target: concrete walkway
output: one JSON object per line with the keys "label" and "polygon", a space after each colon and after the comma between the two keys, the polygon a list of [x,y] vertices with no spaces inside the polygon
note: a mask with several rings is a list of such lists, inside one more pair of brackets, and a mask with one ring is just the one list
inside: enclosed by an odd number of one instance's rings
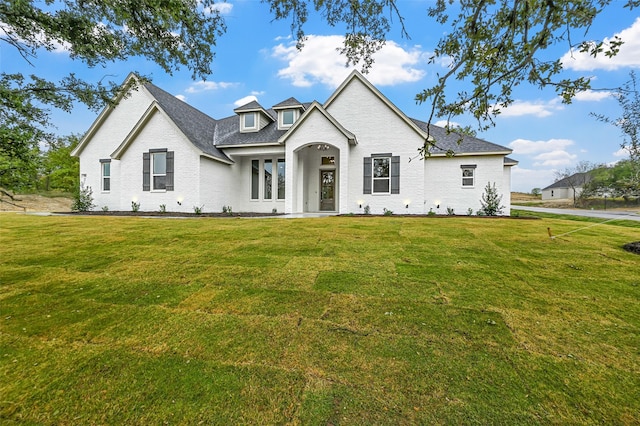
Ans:
{"label": "concrete walkway", "polygon": [[561,214],[599,218],[606,220],[629,220],[640,221],[640,212],[636,211],[608,210],[610,211],[600,210],[565,209],[555,208],[548,208],[528,206],[512,205],[512,210],[521,210],[554,214]]}

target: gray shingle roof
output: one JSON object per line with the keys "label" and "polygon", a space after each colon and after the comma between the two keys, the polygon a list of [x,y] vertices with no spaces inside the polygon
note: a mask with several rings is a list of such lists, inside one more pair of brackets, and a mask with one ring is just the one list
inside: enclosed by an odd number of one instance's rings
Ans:
{"label": "gray shingle roof", "polygon": [[[185,135],[198,149],[207,154],[225,161],[231,161],[227,155],[218,148],[259,144],[277,144],[280,137],[284,135],[287,130],[278,130],[276,121],[272,122],[257,132],[240,132],[240,121],[237,114],[217,121],[165,91],[148,82],[145,86],[154,97],[162,108],[170,117]],[[436,142],[436,146],[431,150],[432,154],[444,154],[449,150],[459,154],[468,153],[485,153],[494,152],[507,153],[512,152],[509,148],[466,135],[461,136],[454,133],[449,133],[442,127],[430,125],[429,132]],[[265,110],[258,102],[254,101],[233,110],[237,112],[261,110],[275,120],[277,113],[274,109]],[[292,97],[274,106],[276,107],[301,106],[306,110],[312,103],[301,103]],[[427,123],[416,119],[410,119],[423,131],[427,132]],[[510,160],[512,164],[518,162]]]}
{"label": "gray shingle roof", "polygon": [[273,109],[281,109],[285,108],[290,107],[304,108],[303,104],[297,100],[293,97],[291,97],[273,106]]}
{"label": "gray shingle roof", "polygon": [[231,162],[230,158],[213,144],[216,120],[198,110],[165,91],[150,83],[146,83],[145,87],[152,95],[156,100],[162,109],[178,127],[191,143],[204,153],[213,157],[229,162]]}
{"label": "gray shingle roof", "polygon": [[519,163],[518,161],[506,156],[504,158],[504,164],[507,165],[516,165]]}
{"label": "gray shingle roof", "polygon": [[[259,144],[277,144],[280,137],[285,134],[288,130],[278,130],[277,123],[275,122],[270,123],[258,132],[240,132],[240,121],[237,114],[217,121],[215,136],[215,145],[222,148],[226,147]],[[277,117],[277,112],[272,109],[264,111],[273,117]],[[302,103],[303,108],[306,109],[312,104],[310,103]]]}
{"label": "gray shingle roof", "polygon": [[420,127],[423,131],[427,132],[427,128],[429,129],[429,134],[435,141],[436,146],[431,149],[431,154],[446,154],[449,150],[457,154],[472,153],[492,153],[496,152],[505,153],[509,153],[513,151],[506,147],[471,136],[458,134],[453,132],[449,133],[445,128],[433,125],[428,126],[426,122],[411,118],[411,120]]}
{"label": "gray shingle roof", "polygon": [[542,190],[561,188],[580,187],[586,183],[588,183],[593,178],[589,172],[585,172],[583,173],[577,173],[570,176],[564,178],[546,187]]}

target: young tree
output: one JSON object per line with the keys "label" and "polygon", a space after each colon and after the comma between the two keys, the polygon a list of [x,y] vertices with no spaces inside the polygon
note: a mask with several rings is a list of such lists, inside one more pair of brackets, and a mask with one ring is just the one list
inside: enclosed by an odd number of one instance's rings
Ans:
{"label": "young tree", "polygon": [[620,170],[625,170],[624,177],[620,176],[621,178],[620,185],[615,185],[621,190],[624,188],[622,196],[637,196],[640,191],[640,94],[636,75],[634,71],[631,71],[629,81],[616,91],[616,98],[622,110],[622,116],[614,118],[601,114],[591,113],[598,120],[610,124],[619,128],[623,136],[623,141],[621,144],[621,148],[627,151],[629,156],[628,161],[623,163]]}
{"label": "young tree", "polygon": [[503,210],[506,206],[501,205],[502,195],[498,193],[495,183],[495,181],[492,185],[489,181],[485,188],[485,192],[482,194],[480,202],[481,202],[481,211],[484,215],[489,216],[496,216],[502,214]]}

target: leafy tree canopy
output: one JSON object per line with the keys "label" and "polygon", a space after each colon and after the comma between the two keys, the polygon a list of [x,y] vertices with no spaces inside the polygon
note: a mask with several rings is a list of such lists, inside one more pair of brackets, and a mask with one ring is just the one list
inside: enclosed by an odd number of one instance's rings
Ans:
{"label": "leafy tree canopy", "polygon": [[[512,89],[522,83],[554,87],[567,103],[575,93],[589,88],[589,81],[583,77],[572,80],[558,78],[562,67],[559,59],[549,59],[545,54],[547,49],[560,43],[597,55],[615,56],[623,40],[615,39],[608,44],[580,39],[598,14],[616,0],[437,0],[429,10],[429,16],[448,30],[435,47],[433,61],[445,59],[450,63],[448,71],[440,76],[436,85],[417,94],[415,101],[431,105],[430,123],[435,116],[449,118],[469,112],[477,119],[480,128],[492,124],[492,117],[513,102]],[[27,62],[35,57],[40,48],[50,50],[62,44],[74,59],[93,67],[133,56],[147,57],[169,73],[186,66],[197,79],[210,75],[215,46],[226,27],[212,0],[3,0],[0,4],[0,41],[16,48]],[[47,137],[48,106],[70,111],[75,101],[81,101],[95,110],[114,99],[118,89],[113,82],[84,82],[72,74],[58,82],[47,81],[35,75],[0,74],[0,153],[13,157],[27,157],[35,141]],[[348,64],[363,63],[364,72],[373,65],[373,54],[382,47],[393,23],[399,24],[403,36],[410,37],[404,27],[400,0],[261,0],[269,5],[274,19],[288,19],[301,49],[305,40],[304,26],[311,11],[319,13],[330,26],[346,25],[347,30],[343,52]],[[452,78],[470,83],[471,90],[452,93],[445,90]],[[640,0],[626,0],[625,7],[631,9],[640,6]],[[421,154],[428,154],[429,143],[425,142]]]}
{"label": "leafy tree canopy", "polygon": [[[184,65],[193,72],[193,77],[204,78],[211,73],[211,64],[214,57],[213,50],[218,38],[225,30],[224,22],[213,6],[213,0],[95,0],[70,1],[3,0],[0,4],[0,45],[7,44],[18,51],[25,61],[30,62],[37,57],[39,49],[52,50],[61,45],[69,51],[71,58],[92,67],[137,56],[146,57],[159,65],[169,74]],[[53,107],[70,112],[75,102],[80,101],[93,110],[98,110],[114,100],[120,89],[115,82],[86,82],[71,74],[59,81],[48,81],[35,75],[11,74],[1,73],[0,78],[0,155],[26,160],[37,142],[52,138],[48,131],[50,123],[48,108]]]}

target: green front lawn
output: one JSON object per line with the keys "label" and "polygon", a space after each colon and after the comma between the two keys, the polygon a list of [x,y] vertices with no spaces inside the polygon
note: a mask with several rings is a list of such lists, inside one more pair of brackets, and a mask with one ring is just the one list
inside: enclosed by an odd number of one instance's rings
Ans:
{"label": "green front lawn", "polygon": [[310,219],[152,219],[120,217],[42,217],[2,213],[0,225],[0,423],[51,424],[346,424],[640,424],[640,257],[622,250],[623,243],[640,240],[640,222],[611,222],[550,240],[547,227],[556,235],[591,225],[569,219],[546,218],[539,220],[465,218],[337,217]]}

